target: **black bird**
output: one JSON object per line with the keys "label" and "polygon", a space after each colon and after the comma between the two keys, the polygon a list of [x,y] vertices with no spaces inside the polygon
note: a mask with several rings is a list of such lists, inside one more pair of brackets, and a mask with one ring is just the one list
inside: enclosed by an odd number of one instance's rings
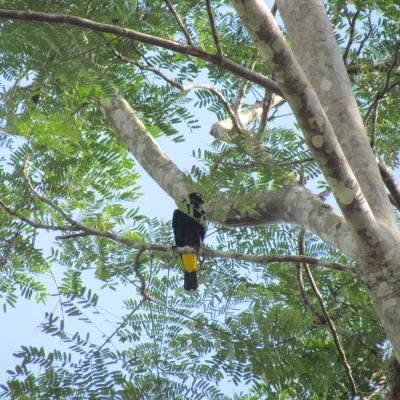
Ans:
{"label": "black bird", "polygon": [[[199,193],[190,193],[187,200],[183,202],[181,209],[176,209],[173,214],[172,224],[173,228],[176,246],[181,247],[187,246],[196,247],[200,247],[204,241],[205,235],[205,228],[206,222],[204,212],[200,207],[203,203],[203,199]],[[180,254],[184,268],[184,286],[185,290],[196,290],[198,287],[197,275],[196,271],[197,265],[197,254]]]}

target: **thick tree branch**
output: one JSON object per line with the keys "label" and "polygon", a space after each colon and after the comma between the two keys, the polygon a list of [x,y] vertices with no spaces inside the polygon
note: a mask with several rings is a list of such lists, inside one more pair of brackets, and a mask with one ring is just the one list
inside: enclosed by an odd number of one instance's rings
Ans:
{"label": "thick tree branch", "polygon": [[183,173],[168,157],[158,145],[151,135],[146,129],[133,110],[122,96],[118,96],[103,104],[102,107],[107,117],[115,129],[121,139],[127,146],[130,151],[146,171],[161,187],[165,191],[173,198],[180,199],[193,190],[188,184]]}
{"label": "thick tree branch", "polygon": [[389,168],[386,164],[382,159],[378,157],[377,160],[380,172],[383,180],[386,186],[394,201],[394,206],[395,204],[396,208],[400,210],[400,186],[397,182],[393,174]]}
{"label": "thick tree branch", "polygon": [[219,66],[235,74],[258,84],[277,94],[282,95],[282,92],[277,84],[263,75],[238,64],[225,57],[215,54],[206,51],[200,47],[182,43],[142,33],[129,29],[113,25],[95,22],[87,19],[65,14],[57,14],[29,11],[20,10],[0,9],[0,18],[7,19],[16,19],[28,21],[34,21],[54,23],[59,23],[73,25],[99,32],[111,33],[117,36],[128,38],[140,42],[171,50],[180,53],[200,58]]}
{"label": "thick tree branch", "polygon": [[[261,55],[269,64],[270,68],[281,87],[304,133],[309,148],[322,170],[347,221],[352,227],[360,245],[368,239],[368,235],[375,237],[380,236],[379,228],[369,206],[338,142],[335,132],[320,103],[316,93],[305,76],[301,68],[286,42],[283,35],[264,2],[260,0],[249,0],[244,3],[239,0],[233,0],[232,3],[250,34],[253,38]],[[389,203],[386,196],[385,201]]]}
{"label": "thick tree branch", "polygon": [[[324,204],[318,197],[313,195],[305,188],[300,185],[279,190],[248,195],[244,195],[242,202],[255,203],[255,208],[250,210],[240,209],[236,206],[236,199],[232,199],[229,194],[221,193],[216,194],[213,202],[205,206],[208,219],[226,226],[251,226],[285,222],[300,225],[342,251],[350,257],[357,260],[360,256],[345,220],[329,206]],[[184,174],[162,151],[128,104],[122,97],[116,97],[103,107],[107,116],[117,131],[122,140],[142,166],[165,191],[178,201],[194,188],[187,186],[187,181]]]}
{"label": "thick tree branch", "polygon": [[[278,8],[281,2],[280,13],[287,29],[295,56],[317,96],[319,101],[322,106],[347,161],[350,166],[357,181],[368,204],[376,218],[383,221],[383,226],[396,227],[396,222],[393,215],[391,206],[386,195],[384,186],[375,162],[375,158],[366,135],[364,126],[347,72],[330,22],[323,4],[320,0],[299,0],[295,2],[285,2],[278,0]],[[340,181],[344,182],[341,178],[337,177]],[[334,193],[337,191],[332,187]]]}

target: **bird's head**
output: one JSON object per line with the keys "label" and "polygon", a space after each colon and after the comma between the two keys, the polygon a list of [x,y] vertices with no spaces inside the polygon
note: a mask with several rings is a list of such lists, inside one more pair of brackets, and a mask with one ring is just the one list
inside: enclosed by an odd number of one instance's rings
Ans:
{"label": "bird's head", "polygon": [[195,208],[201,208],[200,206],[204,203],[203,199],[200,193],[196,192],[193,192],[189,194],[189,196],[190,204]]}

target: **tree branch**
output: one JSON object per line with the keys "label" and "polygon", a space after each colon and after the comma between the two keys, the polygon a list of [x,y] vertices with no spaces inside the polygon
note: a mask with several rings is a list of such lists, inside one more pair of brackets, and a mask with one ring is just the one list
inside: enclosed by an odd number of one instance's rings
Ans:
{"label": "tree branch", "polygon": [[397,182],[393,174],[389,168],[384,161],[379,157],[377,157],[378,166],[383,180],[386,186],[394,201],[394,206],[395,204],[396,208],[400,210],[400,186]]}
{"label": "tree branch", "polygon": [[[285,222],[303,226],[308,230],[340,250],[350,257],[357,260],[359,256],[356,244],[345,220],[329,206],[323,203],[319,197],[313,195],[305,188],[301,186],[289,186],[280,190],[262,192],[258,193],[244,194],[240,201],[256,205],[251,209],[238,208],[236,199],[225,193],[218,193],[214,195],[213,201],[205,204],[206,215],[208,219],[226,226],[253,226]],[[172,197],[178,201],[195,188],[188,186],[184,173],[164,154],[150,134],[145,128],[129,105],[122,97],[118,96],[103,106],[106,114],[121,138],[133,155],[154,180]]]}
{"label": "tree branch", "polygon": [[398,81],[391,85],[390,82],[392,75],[395,70],[395,68],[398,64],[399,60],[399,55],[400,41],[397,41],[395,48],[395,52],[391,66],[388,68],[386,78],[385,85],[382,90],[377,93],[372,103],[364,115],[364,120],[368,119],[370,114],[376,112],[380,101],[400,82]]}
{"label": "tree branch", "polygon": [[[328,130],[334,132],[335,147],[340,147],[344,155],[345,165],[341,161],[335,165],[349,166],[341,170],[347,169],[349,173],[335,178],[326,174],[324,167],[322,169],[336,197],[340,189],[331,185],[332,177],[335,183],[339,180],[347,188],[355,182],[353,194],[357,197],[356,193],[359,189],[363,196],[354,201],[353,206],[365,201],[365,226],[368,230],[368,218],[374,227],[374,218],[384,222],[383,226],[393,229],[397,228],[397,224],[375,161],[375,156],[371,149],[365,130],[365,126],[363,121],[354,95],[353,88],[341,55],[340,50],[325,8],[320,0],[299,0],[295,2],[285,2],[278,0],[278,8],[281,2],[280,13],[288,33],[294,57],[287,58],[280,66],[281,72],[284,64],[291,63],[301,66],[300,75],[303,71],[307,80],[300,79],[298,87],[304,86],[308,81],[315,95],[318,106],[325,115],[321,120],[329,124]],[[315,108],[309,102],[305,103],[303,99],[298,99],[299,104],[307,108],[308,112],[312,109],[315,118],[319,118]],[[306,137],[310,135],[300,122],[299,117],[295,111],[296,117]],[[290,81],[287,69],[282,77],[288,84]],[[322,168],[325,160],[315,159]],[[348,220],[350,215],[340,206]],[[329,160],[325,162],[328,166],[333,167]],[[280,83],[276,73],[273,77]],[[325,62],[320,62],[322,54]],[[364,237],[359,244],[365,243]],[[313,144],[308,141],[311,150]],[[335,149],[331,154],[338,154]],[[328,143],[324,140],[324,146]]]}
{"label": "tree branch", "polygon": [[[300,293],[304,303],[309,309],[319,323],[326,325],[326,321],[324,315],[320,314],[314,305],[309,298],[305,290],[303,278],[302,271],[305,265],[301,263],[296,263],[296,281],[298,285]],[[299,255],[304,255],[304,242],[305,232],[304,228],[301,228],[299,233],[298,240],[298,249]]]}
{"label": "tree branch", "polygon": [[340,342],[338,333],[334,324],[324,304],[322,296],[318,289],[311,272],[307,265],[305,265],[305,270],[313,291],[319,303],[327,324],[329,328],[336,347],[338,351],[340,359],[349,381],[353,399],[357,394],[357,389],[356,384],[353,377],[351,368],[347,360],[346,355],[342,346]]}
{"label": "tree branch", "polygon": [[[329,328],[339,354],[340,359],[350,383],[353,398],[356,396],[357,392],[356,386],[349,363],[347,362],[346,355],[342,346],[341,345],[337,331],[334,323],[330,317],[328,312],[324,304],[322,296],[318,289],[312,274],[307,264],[305,263],[301,264],[296,264],[297,280],[299,284],[302,296],[305,302],[308,306],[313,314],[318,320]],[[322,311],[322,315],[319,313],[311,302],[306,294],[302,278],[302,267],[304,268],[313,291],[320,305]],[[304,239],[305,241],[305,230],[301,228],[298,239],[298,248],[299,254],[304,256],[305,252]]]}
{"label": "tree branch", "polygon": [[139,119],[134,111],[122,96],[117,96],[106,103],[102,103],[102,108],[105,114],[115,129],[118,135],[141,165],[152,178],[158,183],[160,187],[172,197],[178,200],[184,197],[188,193],[194,190],[187,182],[185,175],[168,157],[163,151]]}
{"label": "tree branch", "polygon": [[180,90],[184,92],[188,91],[192,89],[197,89],[210,91],[213,95],[217,97],[224,107],[226,111],[229,115],[231,119],[234,128],[238,130],[243,129],[240,122],[237,117],[235,110],[224,96],[218,89],[211,85],[205,84],[189,84],[185,85],[169,77],[161,71],[156,68],[151,64],[146,65],[136,61],[124,56],[120,53],[114,49],[113,50],[114,54],[122,61],[135,65],[141,69],[150,71],[154,73],[173,86]]}
{"label": "tree branch", "polygon": [[[252,121],[262,116],[265,106],[264,102],[257,102],[256,104],[238,113],[238,116],[241,122],[242,126],[246,126]],[[215,138],[220,139],[224,141],[230,141],[229,132],[233,129],[233,125],[232,120],[228,119],[226,120],[218,121],[211,126],[211,133]],[[270,108],[278,106],[283,100],[283,98],[279,96],[273,95],[271,101]]]}
{"label": "tree branch", "polygon": [[277,94],[282,95],[280,88],[276,83],[263,75],[242,66],[221,55],[210,53],[200,47],[182,43],[142,33],[129,29],[109,24],[98,23],[91,20],[70,15],[62,14],[57,14],[29,11],[20,10],[0,9],[0,18],[11,19],[16,19],[28,21],[34,21],[67,24],[77,26],[95,31],[109,33],[144,43],[171,50],[179,53],[197,57],[219,66],[235,74],[258,84]]}
{"label": "tree branch", "polygon": [[[355,176],[338,142],[337,136],[325,112],[322,107],[316,92],[306,77],[296,58],[287,44],[274,18],[264,3],[258,0],[249,0],[244,3],[239,0],[232,0],[233,5],[245,26],[254,40],[256,45],[281,87],[290,105],[303,132],[309,148],[314,158],[321,168],[347,221],[354,228],[359,244],[373,243],[368,239],[368,235],[380,237],[381,233],[378,225],[369,205],[366,200]],[[386,195],[384,201],[389,202]],[[371,151],[368,143],[368,151]]]}
{"label": "tree branch", "polygon": [[360,10],[357,10],[351,19],[346,10],[345,12],[349,22],[350,28],[350,30],[349,39],[344,52],[343,55],[343,60],[346,65],[347,61],[347,58],[351,47],[354,40],[355,26],[358,17],[360,13]]}
{"label": "tree branch", "polygon": [[30,226],[34,228],[55,231],[76,231],[80,228],[76,226],[64,226],[44,224],[39,222],[34,221],[26,217],[19,212],[9,207],[0,199],[0,207],[8,214],[14,217]]}
{"label": "tree branch", "polygon": [[27,175],[27,171],[29,163],[29,162],[28,158],[25,158],[24,165],[23,169],[22,169],[21,173],[26,184],[29,190],[33,196],[37,198],[41,201],[49,206],[58,213],[72,226],[77,226],[77,222],[69,216],[66,212],[53,202],[44,196],[40,194],[34,189],[32,184],[28,176]]}
{"label": "tree branch", "polygon": [[194,46],[194,42],[190,34],[186,28],[182,20],[170,1],[171,0],[164,0],[169,10],[175,19],[185,37],[188,44]]}
{"label": "tree branch", "polygon": [[140,287],[139,290],[141,295],[143,299],[143,301],[151,299],[146,287],[146,282],[140,270],[140,259],[143,253],[143,251],[139,251],[136,256],[134,266],[134,272],[140,283]]}
{"label": "tree branch", "polygon": [[210,0],[205,0],[206,4],[207,12],[210,23],[213,39],[216,47],[217,53],[218,55],[222,55],[222,50],[221,45],[219,40],[213,11],[210,2]]}
{"label": "tree branch", "polygon": [[[359,272],[356,268],[350,267],[342,264],[319,259],[307,256],[285,255],[278,254],[261,256],[246,254],[235,252],[225,252],[200,248],[200,249],[186,246],[177,248],[173,253],[180,254],[196,253],[203,258],[215,258],[232,259],[261,264],[266,264],[274,262],[287,262],[292,263],[301,262],[305,262],[311,265],[329,268],[333,270],[349,273],[358,276]],[[129,248],[135,249],[142,253],[142,252],[150,250],[171,254],[172,251],[170,246],[158,244],[146,243],[137,242],[112,232],[95,229],[75,221],[74,224],[65,226],[55,225],[48,225],[35,222],[16,211],[6,206],[2,200],[0,200],[0,205],[8,214],[29,225],[39,229],[67,232],[74,232],[79,231],[87,235],[103,237],[124,245]],[[55,239],[66,239],[64,236],[59,236]],[[72,239],[70,235],[67,235],[67,239]],[[52,204],[52,208],[56,205]],[[74,234],[73,238],[77,238]]]}

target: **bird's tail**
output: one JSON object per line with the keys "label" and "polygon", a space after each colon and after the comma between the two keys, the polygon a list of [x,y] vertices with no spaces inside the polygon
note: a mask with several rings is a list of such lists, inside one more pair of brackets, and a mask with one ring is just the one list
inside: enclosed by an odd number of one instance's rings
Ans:
{"label": "bird's tail", "polygon": [[197,290],[198,286],[197,275],[196,271],[189,272],[185,271],[184,272],[184,289],[188,291],[193,290]]}
{"label": "bird's tail", "polygon": [[193,254],[181,254],[184,267],[184,286],[185,290],[196,290],[198,287],[197,275],[196,271],[197,265],[197,255]]}

